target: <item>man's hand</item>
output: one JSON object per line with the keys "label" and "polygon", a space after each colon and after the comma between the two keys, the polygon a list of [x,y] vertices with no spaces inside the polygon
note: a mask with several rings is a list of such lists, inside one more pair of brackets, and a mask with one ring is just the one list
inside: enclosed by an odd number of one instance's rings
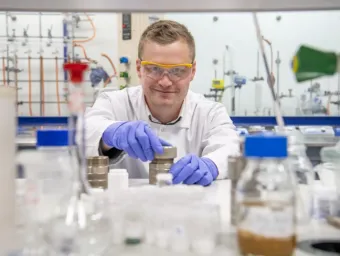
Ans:
{"label": "man's hand", "polygon": [[129,156],[134,158],[142,160],[144,162],[148,161],[152,161],[155,153],[159,154],[163,154],[163,146],[170,146],[170,144],[163,140],[157,137],[155,133],[151,129],[147,123],[142,121],[130,121],[128,122],[121,122],[115,123],[109,126],[104,132],[102,136],[102,140],[104,144],[104,148],[114,148],[125,151]]}
{"label": "man's hand", "polygon": [[185,184],[198,184],[203,186],[207,186],[211,184],[213,180],[215,180],[218,175],[218,171],[216,166],[214,162],[208,158],[203,158],[205,157],[199,158],[198,156],[190,154],[182,158],[177,162],[170,167],[170,172],[173,176],[173,183],[176,184],[183,182]]}

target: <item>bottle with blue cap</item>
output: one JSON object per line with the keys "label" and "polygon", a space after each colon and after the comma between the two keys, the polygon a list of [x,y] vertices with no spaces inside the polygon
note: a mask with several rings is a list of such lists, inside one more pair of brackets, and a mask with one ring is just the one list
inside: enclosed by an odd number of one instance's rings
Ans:
{"label": "bottle with blue cap", "polygon": [[237,184],[236,198],[237,216],[237,233],[239,249],[242,255],[284,256],[289,256],[294,254],[296,241],[295,206],[295,186],[294,178],[287,166],[288,146],[288,142],[287,137],[273,134],[258,134],[245,137],[244,150],[244,156],[247,160],[247,164]]}
{"label": "bottle with blue cap", "polygon": [[35,198],[39,211],[34,212],[35,216],[34,218],[39,221],[45,221],[51,210],[60,199],[60,197],[71,191],[72,179],[74,166],[69,151],[69,134],[68,130],[38,130],[36,133],[36,150],[28,150],[20,152],[18,158],[19,163],[22,164],[24,171],[24,178],[31,188],[27,193],[31,193],[30,197]]}
{"label": "bottle with blue cap", "polygon": [[72,188],[72,180],[74,167],[72,163],[72,159],[69,153],[69,134],[68,130],[38,130],[36,134],[36,149],[32,150],[27,150],[21,151],[18,155],[18,163],[23,166],[25,198],[25,216],[24,214],[26,228],[24,232],[25,241],[23,250],[41,251],[43,255],[47,255],[43,251],[43,238],[40,232],[36,232],[40,226],[49,221],[53,216],[55,208],[64,196],[70,195]]}

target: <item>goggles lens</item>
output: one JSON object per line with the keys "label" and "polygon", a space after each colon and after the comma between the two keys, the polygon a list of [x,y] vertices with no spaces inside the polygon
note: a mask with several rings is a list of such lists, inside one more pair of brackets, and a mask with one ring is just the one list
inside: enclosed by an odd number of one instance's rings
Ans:
{"label": "goggles lens", "polygon": [[155,64],[145,63],[142,62],[146,75],[151,78],[155,80],[158,80],[162,78],[164,74],[167,74],[170,80],[174,81],[178,81],[186,78],[191,74],[191,70],[192,64],[184,64],[176,66],[176,65],[165,65],[159,65]]}

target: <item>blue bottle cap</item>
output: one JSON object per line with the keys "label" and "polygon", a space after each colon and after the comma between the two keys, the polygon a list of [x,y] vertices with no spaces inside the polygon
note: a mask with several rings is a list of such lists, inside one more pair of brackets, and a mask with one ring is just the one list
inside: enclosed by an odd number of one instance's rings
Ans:
{"label": "blue bottle cap", "polygon": [[[61,129],[63,130],[37,130],[36,134],[37,140],[36,146],[39,147],[49,147],[68,146],[69,144],[69,131],[65,129]],[[72,143],[74,143],[73,140]]]}
{"label": "blue bottle cap", "polygon": [[267,134],[254,134],[256,135],[246,136],[245,140],[244,149],[244,156],[250,158],[286,158],[288,155],[287,146],[288,148],[288,142],[287,137],[281,135]]}

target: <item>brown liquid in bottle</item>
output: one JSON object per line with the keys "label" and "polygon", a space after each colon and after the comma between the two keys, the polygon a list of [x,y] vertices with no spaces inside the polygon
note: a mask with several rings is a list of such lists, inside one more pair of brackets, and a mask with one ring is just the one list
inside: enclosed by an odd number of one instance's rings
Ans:
{"label": "brown liquid in bottle", "polygon": [[246,231],[242,230],[238,230],[237,235],[239,248],[242,255],[250,255],[273,256],[290,256],[294,254],[296,243],[296,235],[290,237],[284,238],[274,238],[266,237]]}
{"label": "brown liquid in bottle", "polygon": [[[241,255],[250,255],[255,256],[253,255],[270,256],[290,256],[294,255],[296,244],[296,235],[294,234],[288,237],[276,238],[278,237],[268,237],[264,236],[242,229],[238,229],[237,234],[238,244]],[[266,207],[266,204],[262,202],[244,202],[244,206],[245,205],[249,207],[254,206]]]}

